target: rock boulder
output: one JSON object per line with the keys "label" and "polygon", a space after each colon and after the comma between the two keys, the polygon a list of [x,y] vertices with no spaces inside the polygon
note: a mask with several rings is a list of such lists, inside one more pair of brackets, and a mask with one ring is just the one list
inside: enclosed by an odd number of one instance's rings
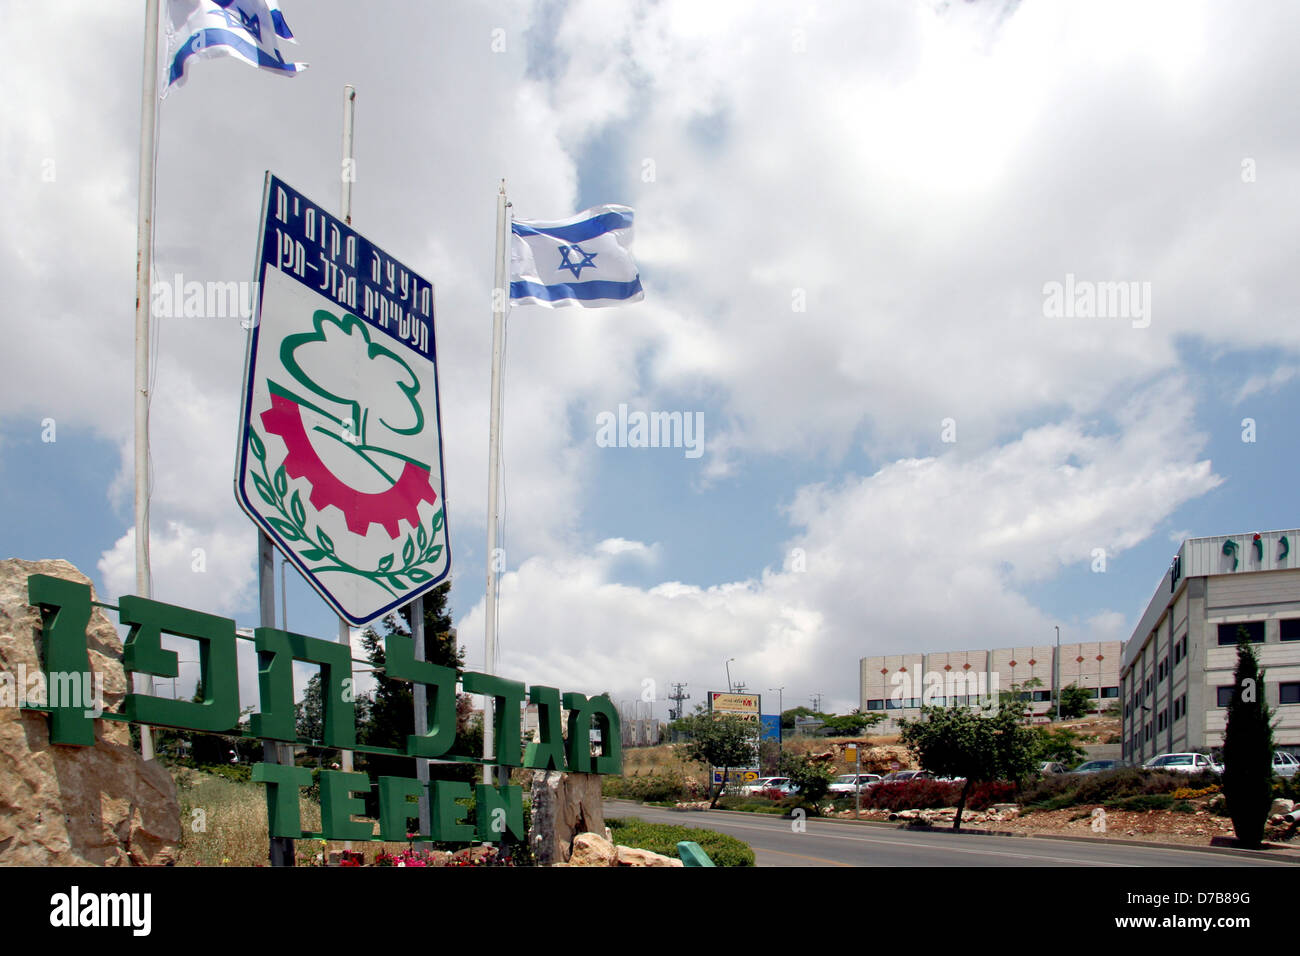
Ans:
{"label": "rock boulder", "polygon": [[[46,716],[9,705],[0,708],[0,865],[117,865],[173,863],[181,835],[180,811],[175,784],[166,770],[155,761],[145,761],[132,748],[127,724],[103,719],[95,721],[95,747],[51,745]],[[90,579],[63,560],[31,561],[0,560],[0,671],[9,674],[12,687],[19,673],[36,674],[41,668],[38,645],[42,625],[40,611],[27,603],[27,576],[36,572],[88,584]],[[128,686],[120,663],[122,648],[115,626],[101,609],[93,608],[88,628],[89,664],[93,673],[103,675],[103,710],[118,711]],[[26,687],[14,687],[20,698]]]}

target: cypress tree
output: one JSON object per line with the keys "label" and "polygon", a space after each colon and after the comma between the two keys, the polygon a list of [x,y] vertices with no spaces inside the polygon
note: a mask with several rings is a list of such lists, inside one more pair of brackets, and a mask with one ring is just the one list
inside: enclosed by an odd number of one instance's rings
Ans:
{"label": "cypress tree", "polygon": [[1264,698],[1264,675],[1245,628],[1238,628],[1238,658],[1234,676],[1233,694],[1227,712],[1227,720],[1222,751],[1224,767],[1222,787],[1228,810],[1239,844],[1253,849],[1260,846],[1272,798],[1272,760],[1273,738],[1270,710]]}

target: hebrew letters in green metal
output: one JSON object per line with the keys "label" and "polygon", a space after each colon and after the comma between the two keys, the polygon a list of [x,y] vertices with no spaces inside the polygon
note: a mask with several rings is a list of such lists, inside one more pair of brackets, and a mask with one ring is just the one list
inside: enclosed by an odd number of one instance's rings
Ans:
{"label": "hebrew letters in green metal", "polygon": [[[91,591],[88,585],[45,575],[30,575],[27,582],[29,603],[40,608],[42,622],[41,647],[48,702],[52,709],[49,723],[51,744],[91,746],[95,743],[92,707],[86,699],[92,682],[87,646],[87,627],[91,612]],[[83,693],[69,693],[70,687],[74,682]],[[20,696],[27,688],[19,688]]]}
{"label": "hebrew letters in green metal", "polygon": [[128,719],[146,724],[185,728],[204,732],[221,733],[234,730],[238,725],[239,709],[235,625],[234,620],[134,596],[124,596],[119,599],[119,620],[132,628],[124,646],[123,665],[126,670],[170,678],[178,677],[178,656],[160,645],[163,632],[198,640],[200,675],[204,698],[201,702],[175,700],[136,693],[127,693],[125,711]]}

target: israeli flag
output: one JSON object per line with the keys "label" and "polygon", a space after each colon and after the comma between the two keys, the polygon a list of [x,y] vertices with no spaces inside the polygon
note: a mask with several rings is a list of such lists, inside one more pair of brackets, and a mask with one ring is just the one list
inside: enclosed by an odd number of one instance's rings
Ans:
{"label": "israeli flag", "polygon": [[280,41],[297,43],[278,6],[278,0],[169,0],[168,49],[164,94],[173,86],[183,85],[190,65],[196,57],[233,56],[253,66],[291,77],[307,67],[307,63],[287,62],[279,48]]}
{"label": "israeli flag", "polygon": [[511,301],[516,304],[533,304],[553,308],[574,305],[591,308],[619,305],[641,300],[644,296],[637,268],[631,254],[633,231],[633,210],[627,206],[608,204],[589,209],[569,219],[557,221],[513,220],[511,241]]}

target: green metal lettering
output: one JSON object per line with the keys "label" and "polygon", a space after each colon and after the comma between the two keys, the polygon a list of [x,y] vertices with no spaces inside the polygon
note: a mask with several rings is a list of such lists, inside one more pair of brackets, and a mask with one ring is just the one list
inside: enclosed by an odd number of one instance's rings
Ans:
{"label": "green metal lettering", "polygon": [[[391,842],[405,842],[408,838],[407,834],[418,830],[419,805],[418,800],[423,790],[420,780],[403,777],[381,776],[378,781],[380,813],[380,840]],[[418,821],[413,829],[409,825],[412,820]],[[421,834],[424,839],[428,834]]]}
{"label": "green metal lettering", "polygon": [[259,627],[253,632],[259,659],[260,713],[252,716],[251,729],[256,736],[279,740],[292,741],[297,739],[295,712],[293,701],[292,665],[294,661],[320,664],[323,699],[323,744],[328,747],[350,749],[356,745],[355,705],[352,689],[351,648],[347,645],[272,628]]}
{"label": "green metal lettering", "polygon": [[[568,769],[572,772],[607,774],[621,773],[621,727],[617,710],[607,696],[598,696],[589,699],[579,693],[564,693],[563,698],[564,707],[570,711],[568,723]],[[601,739],[601,755],[593,758],[591,753],[590,732],[593,728],[599,730]]]}
{"label": "green metal lettering", "polygon": [[393,633],[385,637],[386,674],[389,678],[424,683],[430,691],[426,696],[427,733],[423,735],[409,735],[407,739],[407,752],[410,756],[432,758],[440,757],[448,751],[455,742],[456,729],[456,692],[457,674],[454,669],[415,659],[413,639],[408,635]]}
{"label": "green metal lettering", "polygon": [[494,737],[497,764],[514,767],[521,765],[520,712],[525,695],[524,683],[486,674],[468,672],[463,675],[462,685],[465,692],[485,694],[493,698]]}
{"label": "green metal lettering", "polygon": [[126,670],[170,678],[178,677],[177,653],[161,648],[162,632],[194,639],[199,642],[200,672],[204,698],[202,702],[175,700],[135,693],[127,693],[125,711],[128,719],[142,723],[217,733],[229,732],[238,726],[239,710],[235,625],[234,620],[134,596],[124,596],[119,599],[119,620],[132,628],[124,646],[123,665]]}
{"label": "green metal lettering", "polygon": [[678,856],[685,867],[714,867],[715,865],[698,843],[691,841],[679,841],[677,844]]}
{"label": "green metal lettering", "polygon": [[355,821],[351,817],[365,813],[365,800],[352,796],[354,792],[368,792],[371,787],[368,774],[329,770],[321,770],[320,775],[322,830],[325,839],[340,840],[370,840],[373,836],[373,824],[368,821]]}
{"label": "green metal lettering", "polygon": [[[93,713],[93,676],[90,671],[86,632],[91,612],[91,591],[88,585],[46,575],[29,575],[27,582],[29,604],[39,607],[42,619],[41,654],[46,680],[47,702],[52,708],[49,720],[50,742],[54,744],[91,747],[95,744]],[[74,677],[81,694],[54,693],[55,686],[68,688]],[[19,698],[26,689],[18,688]]]}
{"label": "green metal lettering", "polygon": [[457,781],[436,781],[431,784],[434,798],[433,835],[435,840],[449,842],[472,842],[475,838],[475,826],[463,822],[468,813],[468,809],[455,801],[462,799],[469,799],[474,795],[469,783]]}
{"label": "green metal lettering", "polygon": [[524,767],[542,770],[564,770],[565,764],[560,693],[556,688],[534,684],[529,690],[529,700],[538,707],[538,740],[528,744],[525,751]]}
{"label": "green metal lettering", "polygon": [[299,808],[299,790],[312,784],[312,774],[308,768],[259,762],[252,767],[252,781],[267,784],[267,806],[269,834],[273,837],[296,839],[303,838]]}
{"label": "green metal lettering", "polygon": [[478,840],[482,842],[503,842],[505,830],[521,842],[526,836],[523,823],[522,790],[517,784],[499,788],[486,784],[477,784],[476,789],[476,825]]}
{"label": "green metal lettering", "polygon": [[250,716],[250,730],[256,737],[291,742],[297,739],[292,668],[292,652],[286,632],[270,628],[255,628],[254,635],[258,660],[259,712]]}

